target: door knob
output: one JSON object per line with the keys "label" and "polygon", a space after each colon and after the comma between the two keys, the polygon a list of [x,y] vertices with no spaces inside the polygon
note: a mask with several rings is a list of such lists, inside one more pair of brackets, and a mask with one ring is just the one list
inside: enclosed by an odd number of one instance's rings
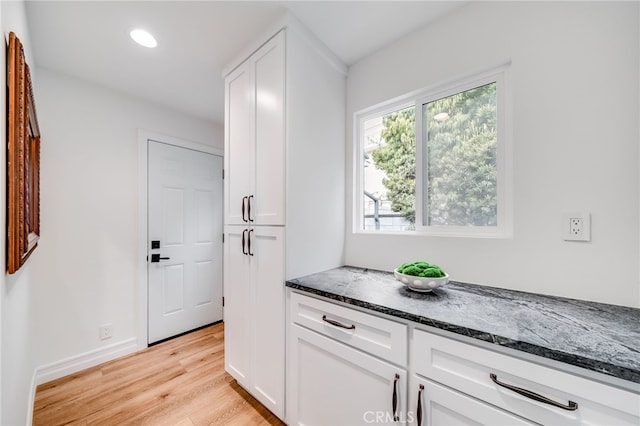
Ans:
{"label": "door knob", "polygon": [[151,254],[151,263],[156,263],[160,261],[161,260],[168,260],[171,258],[169,257],[161,257],[161,255],[159,254]]}

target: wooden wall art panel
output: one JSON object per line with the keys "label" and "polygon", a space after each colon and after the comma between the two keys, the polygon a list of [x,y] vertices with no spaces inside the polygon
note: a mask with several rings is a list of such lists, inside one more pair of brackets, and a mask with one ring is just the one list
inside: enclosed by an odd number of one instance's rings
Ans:
{"label": "wooden wall art panel", "polygon": [[7,121],[7,272],[12,275],[22,266],[37,246],[40,235],[40,196],[39,192],[40,164],[40,136],[29,69],[26,63],[22,44],[12,31],[9,35],[9,45],[7,51],[7,104],[8,108]]}

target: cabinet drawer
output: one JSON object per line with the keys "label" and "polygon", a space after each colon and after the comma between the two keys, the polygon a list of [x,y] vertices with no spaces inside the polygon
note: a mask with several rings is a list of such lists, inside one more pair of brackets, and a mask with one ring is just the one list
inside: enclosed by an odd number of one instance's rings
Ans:
{"label": "cabinet drawer", "polygon": [[300,325],[401,366],[407,366],[407,325],[399,323],[324,301],[293,292],[291,293],[290,314],[291,322]]}
{"label": "cabinet drawer", "polygon": [[[547,367],[482,348],[415,329],[411,357],[416,374],[441,383],[528,419],[547,425],[638,425],[640,421],[640,395]],[[570,411],[526,397],[497,384],[490,377],[491,373],[502,383],[528,390],[564,405],[572,401],[578,404],[577,410]]]}

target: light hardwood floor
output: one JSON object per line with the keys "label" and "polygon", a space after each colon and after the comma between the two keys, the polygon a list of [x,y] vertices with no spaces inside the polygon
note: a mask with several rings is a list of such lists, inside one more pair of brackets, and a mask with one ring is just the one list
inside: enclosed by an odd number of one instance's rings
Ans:
{"label": "light hardwood floor", "polygon": [[220,323],[159,344],[139,352],[38,386],[34,406],[33,425],[151,425],[155,426],[174,425],[184,426],[213,425],[282,425],[284,424],[239,386],[235,380],[224,371],[224,325]]}

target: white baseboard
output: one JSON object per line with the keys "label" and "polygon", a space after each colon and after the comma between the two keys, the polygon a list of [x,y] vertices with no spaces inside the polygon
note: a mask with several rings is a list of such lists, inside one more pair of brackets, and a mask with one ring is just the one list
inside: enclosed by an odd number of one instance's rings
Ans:
{"label": "white baseboard", "polygon": [[37,369],[33,372],[31,380],[30,389],[28,399],[28,413],[27,413],[25,425],[32,425],[33,421],[33,413],[35,400],[36,386],[37,388],[36,381],[36,377]]}
{"label": "white baseboard", "polygon": [[117,358],[123,356],[133,353],[140,349],[135,338],[131,338],[126,340],[64,359],[44,366],[37,367],[34,373],[32,396],[35,397],[35,387],[39,385],[56,379]]}

